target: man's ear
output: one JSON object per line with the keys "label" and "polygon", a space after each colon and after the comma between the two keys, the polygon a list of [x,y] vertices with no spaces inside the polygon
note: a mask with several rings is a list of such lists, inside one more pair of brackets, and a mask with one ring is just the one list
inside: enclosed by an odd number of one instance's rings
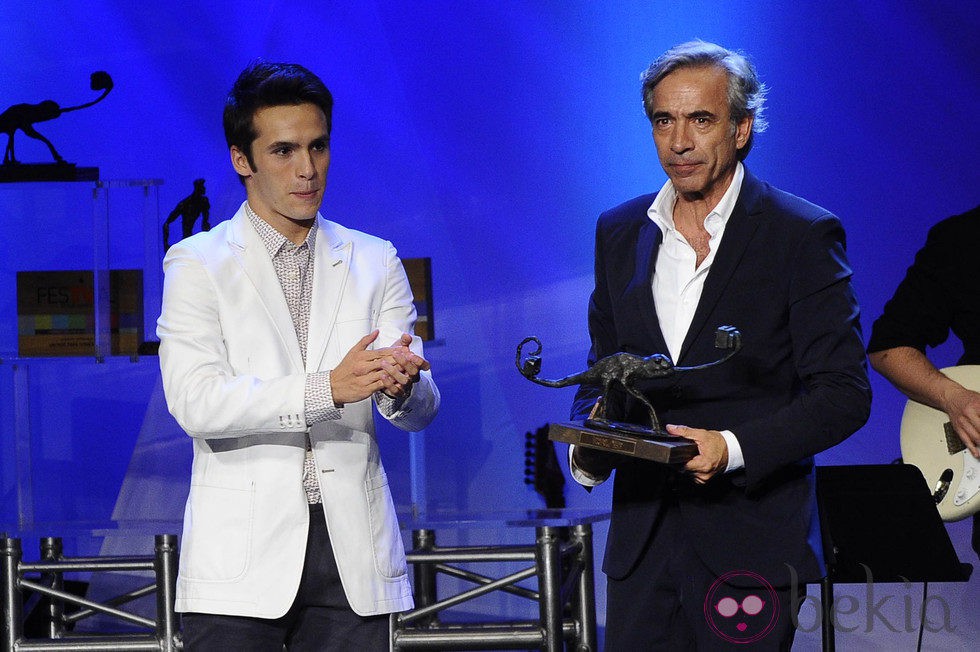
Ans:
{"label": "man's ear", "polygon": [[243,177],[248,177],[252,175],[254,171],[251,166],[245,153],[236,146],[230,146],[230,154],[231,162],[236,173]]}
{"label": "man's ear", "polygon": [[736,142],[736,149],[741,150],[748,142],[752,132],[752,128],[754,120],[753,116],[749,115],[736,125],[736,132],[735,136]]}

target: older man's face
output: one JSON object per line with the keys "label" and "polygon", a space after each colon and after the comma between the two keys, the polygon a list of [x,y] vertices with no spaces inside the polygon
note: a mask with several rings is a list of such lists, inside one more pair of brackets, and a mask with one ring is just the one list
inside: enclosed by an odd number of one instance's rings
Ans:
{"label": "older man's face", "polygon": [[751,132],[752,118],[748,117],[736,125],[732,125],[727,97],[728,78],[725,69],[715,66],[681,68],[667,75],[654,88],[652,94],[652,119],[653,135],[660,162],[682,200],[704,201],[713,207],[721,199],[731,182],[736,167],[738,150],[745,145]]}

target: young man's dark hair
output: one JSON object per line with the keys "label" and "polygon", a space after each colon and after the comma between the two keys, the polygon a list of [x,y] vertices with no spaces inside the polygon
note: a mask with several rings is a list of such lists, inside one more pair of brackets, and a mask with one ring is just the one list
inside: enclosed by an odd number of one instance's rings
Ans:
{"label": "young man's dark hair", "polygon": [[224,132],[229,148],[236,147],[246,155],[251,169],[256,170],[251,147],[257,135],[254,128],[253,117],[256,112],[264,107],[310,103],[319,107],[325,115],[328,131],[330,130],[333,100],[330,92],[321,79],[304,67],[296,64],[257,62],[252,63],[239,75],[226,100],[223,117]]}

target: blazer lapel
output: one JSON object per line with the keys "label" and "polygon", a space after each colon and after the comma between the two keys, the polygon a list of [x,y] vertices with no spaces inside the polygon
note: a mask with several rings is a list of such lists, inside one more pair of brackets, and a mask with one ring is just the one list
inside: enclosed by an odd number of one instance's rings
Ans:
{"label": "blazer lapel", "polygon": [[682,360],[695,340],[707,326],[713,329],[724,324],[707,324],[708,319],[717,303],[723,295],[748,245],[759,226],[761,209],[761,183],[751,176],[746,168],[741,190],[728,222],[719,248],[707,277],[695,314],[682,346],[680,356]]}
{"label": "blazer lapel", "polygon": [[309,326],[307,357],[307,368],[312,371],[319,369],[325,354],[327,345],[340,308],[342,294],[349,273],[352,253],[352,242],[341,235],[335,225],[318,216],[319,226],[315,253],[311,311]]}
{"label": "blazer lapel", "polygon": [[295,369],[301,370],[303,366],[299,344],[282,288],[269,255],[259,236],[248,222],[243,207],[233,218],[232,227],[229,231],[229,245],[233,254],[257,293]]}
{"label": "blazer lapel", "polygon": [[652,277],[655,267],[658,249],[662,241],[662,233],[653,221],[647,221],[641,228],[638,234],[635,256],[635,266],[634,273],[625,292],[625,300],[637,307],[642,325],[647,336],[653,343],[652,351],[666,352],[667,348],[665,339],[661,331],[652,292]]}

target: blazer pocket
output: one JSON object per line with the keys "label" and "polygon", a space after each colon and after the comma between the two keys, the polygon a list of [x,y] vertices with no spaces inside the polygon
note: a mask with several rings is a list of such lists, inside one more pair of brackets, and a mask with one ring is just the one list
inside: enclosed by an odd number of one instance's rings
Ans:
{"label": "blazer pocket", "polygon": [[191,487],[185,519],[185,532],[180,563],[180,574],[187,580],[215,582],[232,582],[238,580],[245,574],[249,564],[253,523],[254,493],[252,487],[238,488],[196,484]]}
{"label": "blazer pocket", "polygon": [[388,578],[397,578],[407,573],[407,565],[396,512],[388,486],[387,475],[383,472],[365,481],[368,506],[368,516],[373,555],[376,569],[381,576]]}

